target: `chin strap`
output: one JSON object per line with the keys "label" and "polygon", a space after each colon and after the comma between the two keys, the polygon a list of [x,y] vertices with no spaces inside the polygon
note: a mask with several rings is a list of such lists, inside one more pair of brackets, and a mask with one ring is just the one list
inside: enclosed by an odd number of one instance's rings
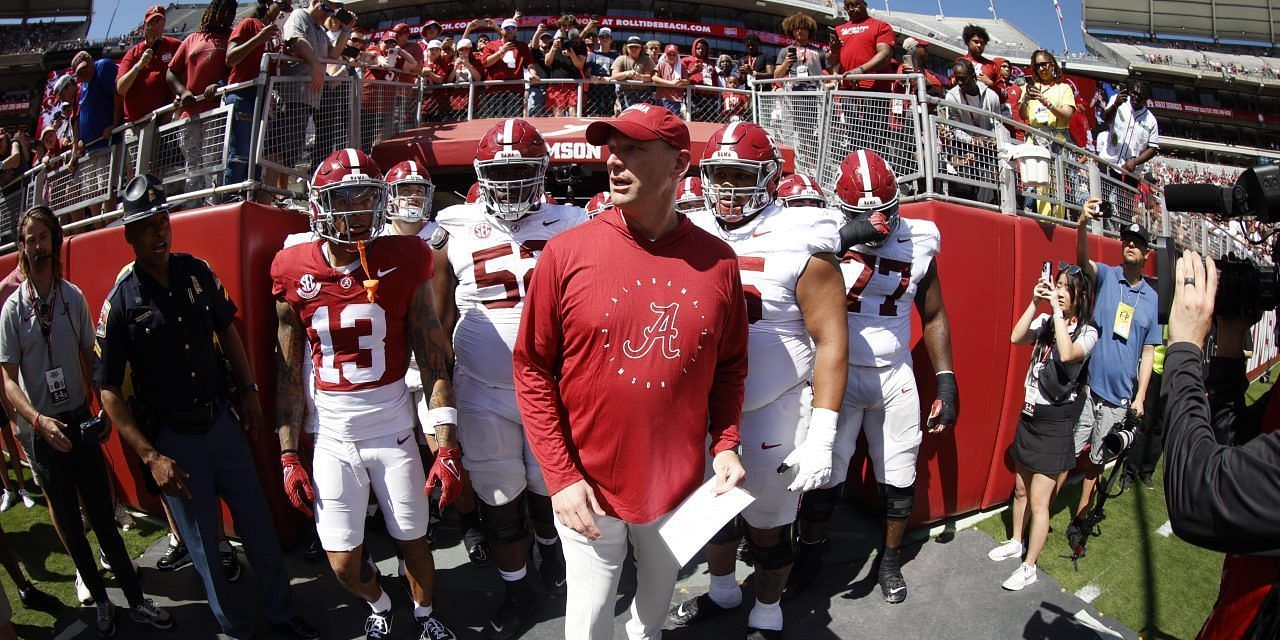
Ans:
{"label": "chin strap", "polygon": [[369,301],[371,303],[375,302],[379,280],[372,277],[373,273],[369,268],[366,255],[366,244],[363,240],[356,243],[361,265],[367,278],[362,281]]}

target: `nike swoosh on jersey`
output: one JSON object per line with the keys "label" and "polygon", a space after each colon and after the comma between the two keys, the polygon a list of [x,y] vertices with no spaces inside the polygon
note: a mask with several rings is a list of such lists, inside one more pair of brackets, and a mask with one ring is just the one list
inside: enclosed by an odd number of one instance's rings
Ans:
{"label": "nike swoosh on jersey", "polygon": [[761,447],[763,450],[767,450],[781,446],[781,443],[773,444],[768,444],[762,442]]}
{"label": "nike swoosh on jersey", "polygon": [[385,269],[377,269],[377,277],[381,278],[390,273],[394,271],[399,268],[397,266],[393,266],[384,270]]}
{"label": "nike swoosh on jersey", "polygon": [[411,435],[406,435],[405,437],[401,439],[397,439],[397,445],[401,445],[411,437]]}
{"label": "nike swoosh on jersey", "polygon": [[559,222],[559,219],[554,220],[541,222],[544,227],[549,226],[558,222]]}
{"label": "nike swoosh on jersey", "polygon": [[898,238],[896,241],[899,243],[904,243],[908,242],[912,239],[910,238]]}
{"label": "nike swoosh on jersey", "polygon": [[751,237],[759,237],[768,234],[772,232],[772,230],[768,230],[762,231],[757,230],[752,232]]}

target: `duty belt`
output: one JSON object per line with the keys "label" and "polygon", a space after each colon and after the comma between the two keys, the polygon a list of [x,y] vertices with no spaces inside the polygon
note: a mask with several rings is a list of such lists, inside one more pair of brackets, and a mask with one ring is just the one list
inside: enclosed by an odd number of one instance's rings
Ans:
{"label": "duty belt", "polygon": [[205,403],[181,408],[158,408],[155,413],[155,424],[160,427],[168,427],[179,433],[190,434],[201,434],[207,432],[222,409],[225,403],[221,400],[216,400]]}

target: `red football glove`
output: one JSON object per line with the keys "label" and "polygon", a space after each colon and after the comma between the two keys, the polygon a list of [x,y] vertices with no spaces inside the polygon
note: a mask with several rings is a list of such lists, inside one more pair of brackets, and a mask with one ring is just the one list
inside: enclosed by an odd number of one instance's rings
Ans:
{"label": "red football glove", "polygon": [[310,504],[315,498],[314,490],[309,475],[303,466],[297,453],[291,452],[280,455],[283,471],[283,483],[286,494],[294,508],[305,514],[309,518],[314,517]]}
{"label": "red football glove", "polygon": [[447,506],[460,494],[462,487],[462,477],[461,452],[459,447],[442,447],[438,449],[434,463],[428,475],[425,491],[428,495],[438,482],[441,487],[441,494],[439,505],[441,509]]}

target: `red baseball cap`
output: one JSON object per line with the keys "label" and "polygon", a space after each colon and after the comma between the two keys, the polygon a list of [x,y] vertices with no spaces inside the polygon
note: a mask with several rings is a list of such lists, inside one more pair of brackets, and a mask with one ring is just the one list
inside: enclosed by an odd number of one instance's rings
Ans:
{"label": "red baseball cap", "polygon": [[690,146],[690,135],[687,125],[669,110],[661,106],[641,103],[627,108],[615,119],[592,122],[586,130],[586,140],[597,147],[607,145],[610,135],[614,132],[636,140],[661,140],[679,150],[688,150]]}
{"label": "red baseball cap", "polygon": [[166,15],[166,10],[164,6],[160,5],[156,5],[149,8],[145,13],[144,22],[150,22],[153,18],[158,17],[164,18]]}
{"label": "red baseball cap", "polygon": [[398,23],[391,29],[398,34],[410,34],[410,28],[408,24],[404,23]]}
{"label": "red baseball cap", "polygon": [[677,46],[673,44],[668,44],[664,49],[664,53],[674,53],[678,54],[679,50]]}

